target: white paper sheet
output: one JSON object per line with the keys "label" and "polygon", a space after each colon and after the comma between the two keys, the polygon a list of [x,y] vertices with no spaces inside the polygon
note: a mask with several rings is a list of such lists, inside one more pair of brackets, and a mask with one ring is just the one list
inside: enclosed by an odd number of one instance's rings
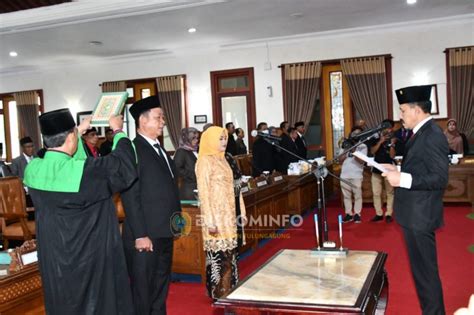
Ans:
{"label": "white paper sheet", "polygon": [[383,173],[387,171],[381,164],[377,163],[374,159],[370,158],[364,154],[358,151],[357,151],[352,154],[365,162],[370,166],[372,166],[376,168]]}

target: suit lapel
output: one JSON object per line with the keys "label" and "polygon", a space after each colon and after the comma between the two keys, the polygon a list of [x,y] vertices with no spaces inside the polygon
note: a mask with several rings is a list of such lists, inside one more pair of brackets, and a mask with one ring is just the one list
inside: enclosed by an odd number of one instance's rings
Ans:
{"label": "suit lapel", "polygon": [[138,134],[136,139],[138,139],[141,143],[141,144],[148,152],[154,159],[162,165],[162,167],[165,167],[168,171],[169,173],[168,165],[166,165],[166,161],[163,160],[158,154],[151,144],[145,139],[140,135]]}
{"label": "suit lapel", "polygon": [[413,134],[409,140],[407,142],[405,146],[404,158],[402,162],[402,166],[404,161],[408,158],[408,154],[410,150],[414,145],[417,140],[417,139],[421,138],[424,132],[430,127],[433,122],[433,120],[431,119],[422,126],[417,132]]}

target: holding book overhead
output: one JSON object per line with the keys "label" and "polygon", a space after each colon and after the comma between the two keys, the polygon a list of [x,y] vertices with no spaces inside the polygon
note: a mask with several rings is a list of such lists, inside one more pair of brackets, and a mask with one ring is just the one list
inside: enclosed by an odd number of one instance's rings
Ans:
{"label": "holding book overhead", "polygon": [[128,97],[128,92],[109,92],[107,93],[102,93],[96,106],[92,114],[91,123],[90,121],[91,126],[108,126],[108,121],[110,117],[121,114],[123,110],[126,101]]}

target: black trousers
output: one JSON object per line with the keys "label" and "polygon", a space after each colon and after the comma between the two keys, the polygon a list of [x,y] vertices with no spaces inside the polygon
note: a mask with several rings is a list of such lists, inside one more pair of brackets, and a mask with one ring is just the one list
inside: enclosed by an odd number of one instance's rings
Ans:
{"label": "black trousers", "polygon": [[437,258],[435,233],[432,231],[427,232],[423,231],[417,231],[403,228],[405,240],[407,246],[412,273],[415,283],[418,296],[422,309],[423,315],[445,315],[445,310],[441,281],[439,276]]}
{"label": "black trousers", "polygon": [[130,277],[133,300],[136,315],[159,314],[166,314],[166,300],[171,277],[171,271],[173,251],[173,238],[157,238],[152,240],[153,244],[153,252],[138,252],[134,246],[134,242],[125,242],[125,250],[128,269]]}

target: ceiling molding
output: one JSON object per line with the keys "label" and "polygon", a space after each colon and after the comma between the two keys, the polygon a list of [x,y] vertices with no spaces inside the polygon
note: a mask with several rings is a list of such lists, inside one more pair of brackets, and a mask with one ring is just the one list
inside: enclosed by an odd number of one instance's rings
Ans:
{"label": "ceiling molding", "polygon": [[123,1],[102,3],[101,1],[91,1],[63,3],[59,5],[9,13],[1,15],[0,24],[0,34],[10,34],[52,28],[61,26],[85,23],[104,20],[163,12],[167,11],[176,10],[227,2],[227,0],[147,0],[145,1]]}
{"label": "ceiling molding", "polygon": [[264,38],[254,40],[242,41],[219,45],[221,51],[236,49],[237,48],[244,48],[265,47],[268,43],[277,44],[275,45],[307,41],[324,38],[333,38],[357,35],[380,33],[392,30],[398,31],[424,27],[431,27],[435,25],[453,25],[470,23],[474,26],[474,14],[467,14],[463,15],[453,16],[448,17],[432,19],[395,23],[384,24],[362,27],[344,29],[319,32],[302,34],[287,36]]}
{"label": "ceiling molding", "polygon": [[29,74],[40,73],[46,71],[52,71],[72,67],[91,65],[98,65],[134,62],[135,61],[151,60],[156,59],[173,56],[173,52],[166,50],[157,50],[155,51],[144,52],[103,57],[91,58],[87,60],[82,60],[78,62],[71,62],[70,60],[53,64],[49,64],[38,66],[23,66],[0,69],[0,74],[6,76],[12,75]]}

